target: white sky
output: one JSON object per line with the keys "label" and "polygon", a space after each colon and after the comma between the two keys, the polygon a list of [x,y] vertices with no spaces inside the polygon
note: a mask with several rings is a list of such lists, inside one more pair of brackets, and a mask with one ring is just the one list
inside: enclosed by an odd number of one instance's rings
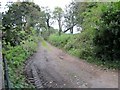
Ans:
{"label": "white sky", "polygon": [[68,4],[72,1],[70,0],[34,0],[34,2],[40,6],[47,6],[52,10],[57,6],[61,7],[63,9],[66,7],[64,6]]}
{"label": "white sky", "polygon": [[[57,6],[62,7],[60,8],[64,9],[66,4],[67,5],[73,0],[33,0],[34,2],[35,3],[39,5],[41,8],[41,6],[46,7],[47,6],[52,10]],[[15,2],[18,0],[0,0],[1,4],[2,2],[2,7],[8,2],[12,2],[10,1]],[[19,0],[22,1],[24,0]]]}

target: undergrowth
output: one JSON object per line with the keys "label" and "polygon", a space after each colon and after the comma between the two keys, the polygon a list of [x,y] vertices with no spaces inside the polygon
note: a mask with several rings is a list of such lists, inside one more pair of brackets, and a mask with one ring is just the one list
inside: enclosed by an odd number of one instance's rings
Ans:
{"label": "undergrowth", "polygon": [[3,49],[2,53],[5,54],[6,60],[7,58],[8,69],[10,80],[10,84],[11,88],[33,88],[35,87],[31,84],[26,82],[27,78],[25,77],[24,70],[25,61],[35,52],[36,52],[38,45],[38,43],[40,39],[39,38],[41,37],[39,37],[34,34],[28,37],[30,38],[26,40],[24,40],[19,44],[21,45],[13,46],[9,45],[11,44],[5,45],[7,47],[3,48]]}
{"label": "undergrowth", "polygon": [[111,61],[111,62],[107,60],[105,61],[103,61],[99,58],[95,57],[94,47],[91,36],[90,37],[90,33],[88,36],[88,32],[81,32],[83,33],[73,35],[71,34],[62,34],[61,36],[55,35],[57,34],[53,34],[49,37],[48,41],[53,45],[64,50],[68,53],[81,59],[83,59],[90,63],[97,64],[95,65],[101,66],[105,68],[114,69],[118,69],[119,65],[119,62],[117,62]]}

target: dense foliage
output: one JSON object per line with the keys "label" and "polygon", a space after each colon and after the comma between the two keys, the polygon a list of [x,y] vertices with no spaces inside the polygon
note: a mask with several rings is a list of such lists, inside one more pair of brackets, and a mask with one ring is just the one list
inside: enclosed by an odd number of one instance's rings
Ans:
{"label": "dense foliage", "polygon": [[27,2],[23,2],[19,3],[20,2],[16,3],[13,3],[10,7],[9,5],[9,10],[3,14],[3,18],[2,23],[4,28],[3,31],[3,35],[4,35],[3,39],[6,43],[6,45],[9,41],[12,46],[19,45],[22,40],[27,40],[28,38],[28,36],[31,32],[29,30],[30,27],[33,27],[38,26],[36,27],[40,26],[38,27],[44,26],[45,22],[44,23],[42,13],[41,11],[39,7],[40,6],[38,6],[33,3]]}
{"label": "dense foliage", "polygon": [[7,60],[9,71],[10,80],[10,84],[11,88],[33,88],[32,84],[29,83],[29,84],[25,81],[27,80],[24,75],[24,64],[25,60],[31,56],[37,49],[39,38],[40,37],[37,37],[33,29],[29,29],[34,32],[28,37],[30,38],[19,43],[21,44],[16,46],[11,46],[10,43],[7,45],[6,44],[6,48],[3,48],[3,52],[5,55]]}
{"label": "dense foliage", "polygon": [[2,27],[3,27],[2,31],[3,35],[2,39],[3,51],[2,53],[6,55],[5,56],[7,60],[9,71],[10,80],[11,84],[10,84],[12,88],[29,88],[33,87],[29,82],[29,85],[26,81],[26,79],[23,71],[24,69],[24,64],[25,60],[33,54],[37,49],[38,44],[40,36],[39,38],[39,28],[42,27],[46,27],[44,18],[43,13],[39,7],[40,6],[38,6],[31,2],[17,2],[8,6],[8,11],[4,12],[2,18]]}
{"label": "dense foliage", "polygon": [[119,3],[115,3],[114,5],[114,3],[105,10],[102,14],[100,21],[100,26],[97,28],[94,40],[94,42],[96,46],[95,48],[96,56],[100,58],[105,61],[106,60],[115,61],[119,62],[117,61],[120,60],[120,13],[119,15],[120,11],[120,1]]}

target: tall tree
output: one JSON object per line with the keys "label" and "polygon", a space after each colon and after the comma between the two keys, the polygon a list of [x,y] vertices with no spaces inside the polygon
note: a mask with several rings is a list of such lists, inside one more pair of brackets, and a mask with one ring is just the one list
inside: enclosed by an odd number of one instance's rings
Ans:
{"label": "tall tree", "polygon": [[72,2],[67,6],[66,7],[66,11],[65,9],[66,13],[64,14],[64,18],[65,26],[66,30],[64,32],[68,31],[69,29],[70,31],[70,33],[73,34],[73,29],[76,24],[76,17],[75,16],[76,12],[75,8],[75,4],[76,3]]}
{"label": "tall tree", "polygon": [[66,30],[63,31],[66,32],[70,30],[71,33],[73,33],[73,29],[75,26],[80,27],[81,27],[81,25],[84,21],[84,13],[88,7],[89,3],[85,2],[77,2],[73,1],[67,6],[66,7],[66,12],[64,16],[65,20],[64,19],[65,25]]}
{"label": "tall tree", "polygon": [[52,18],[51,14],[51,10],[47,7],[43,7],[42,10],[43,8],[44,17],[45,23],[46,21],[46,27],[47,25],[46,29],[48,30],[48,34],[50,35],[50,27],[51,29],[50,22],[51,24],[50,19]]}
{"label": "tall tree", "polygon": [[[41,10],[38,5],[33,4],[35,3],[29,2],[16,2],[9,6],[9,10],[4,13],[3,15],[2,24],[5,28],[6,29],[3,29],[4,34],[5,32],[5,36],[4,38],[6,42],[10,42],[13,46],[20,43],[21,39],[25,38],[21,36],[20,32],[21,34],[21,31],[25,30],[24,31],[29,34],[30,33],[32,32],[29,31],[30,27],[35,27],[36,25],[40,25],[40,27],[44,24],[44,20],[43,22],[41,15]],[[18,33],[19,31],[20,33]]]}
{"label": "tall tree", "polygon": [[55,20],[56,19],[58,21],[59,31],[59,35],[61,35],[62,29],[62,23],[61,25],[62,22],[63,12],[62,8],[58,7],[56,7],[53,12],[53,16]]}

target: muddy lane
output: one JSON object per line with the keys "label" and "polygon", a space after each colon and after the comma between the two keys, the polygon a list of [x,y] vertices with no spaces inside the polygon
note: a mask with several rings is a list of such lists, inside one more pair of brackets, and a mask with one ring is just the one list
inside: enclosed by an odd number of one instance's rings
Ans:
{"label": "muddy lane", "polygon": [[26,75],[30,82],[34,84],[36,87],[37,88],[118,88],[118,74],[116,71],[104,70],[88,63],[83,60],[79,60],[79,59],[74,57],[67,54],[61,50],[57,48],[52,46],[48,43],[47,44],[46,42],[47,46],[42,46],[42,44],[39,44],[39,47],[37,52],[28,60],[26,65],[25,68]]}

